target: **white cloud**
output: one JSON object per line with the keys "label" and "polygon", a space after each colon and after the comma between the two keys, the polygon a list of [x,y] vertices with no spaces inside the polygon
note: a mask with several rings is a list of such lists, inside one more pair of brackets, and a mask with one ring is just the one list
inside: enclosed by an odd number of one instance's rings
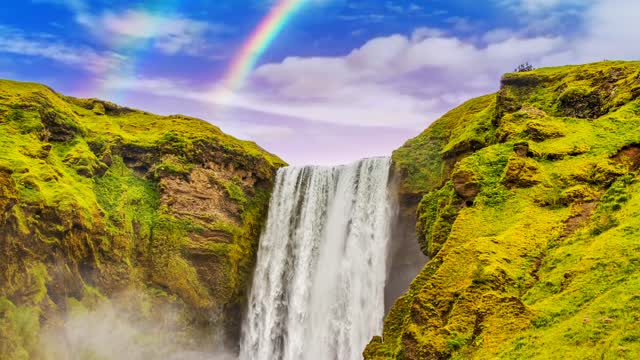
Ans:
{"label": "white cloud", "polygon": [[597,2],[597,0],[497,0],[498,4],[501,5],[506,6],[518,12],[533,15],[539,15],[553,9],[577,7],[585,7]]}
{"label": "white cloud", "polygon": [[584,60],[596,59],[601,60],[605,58],[612,59],[640,59],[640,43],[638,39],[640,35],[640,29],[637,25],[640,21],[640,2],[636,0],[608,0],[599,2],[587,12],[585,19],[588,30],[584,40],[577,49]]}
{"label": "white cloud", "polygon": [[441,29],[435,28],[425,27],[421,27],[414,30],[411,37],[412,41],[420,41],[426,38],[433,37],[441,37],[446,35],[446,32]]}
{"label": "white cloud", "polygon": [[52,40],[52,37],[45,34],[35,35],[28,35],[19,30],[4,26],[0,26],[0,52],[14,54],[39,57],[56,61],[68,65],[77,66],[91,72],[98,73],[102,73],[121,65],[125,59],[123,56],[110,52],[105,52],[101,53],[87,47],[82,47],[74,46]]}
{"label": "white cloud", "polygon": [[502,28],[499,28],[488,31],[481,38],[483,42],[488,43],[495,43],[507,40],[507,39],[515,37],[517,33],[510,29]]}
{"label": "white cloud", "polygon": [[[452,36],[433,29],[417,29],[412,36],[396,35],[372,39],[360,47],[343,56],[332,57],[288,58],[279,63],[264,65],[255,70],[247,86],[230,99],[233,105],[311,120],[356,125],[420,128],[450,108],[471,97],[495,91],[501,75],[526,60],[537,66],[551,66],[598,61],[605,59],[640,59],[640,42],[635,41],[640,33],[635,27],[640,18],[640,2],[633,0],[599,0],[579,14],[584,30],[576,34],[539,34],[503,29],[495,29],[482,34],[480,43],[473,40]],[[524,4],[531,12],[579,3],[570,0],[531,1]]]}
{"label": "white cloud", "polygon": [[421,30],[411,37],[396,35],[372,39],[361,47],[342,57],[288,58],[280,63],[264,65],[255,70],[249,86],[231,101],[233,105],[251,107],[255,109],[319,121],[376,126],[392,125],[397,127],[422,128],[426,119],[435,117],[459,102],[461,98],[491,91],[497,87],[500,74],[509,71],[523,61],[532,60],[556,51],[565,44],[563,39],[556,37],[521,38],[514,36],[482,47],[465,40],[428,31]]}
{"label": "white cloud", "polygon": [[[214,104],[224,103],[229,106],[319,122],[363,126],[389,126],[399,128],[420,129],[447,110],[472,97],[494,91],[498,88],[500,76],[526,60],[537,66],[550,66],[610,59],[640,59],[640,43],[635,41],[640,33],[634,29],[640,13],[640,3],[634,0],[602,0],[585,11],[581,16],[585,30],[578,34],[538,35],[507,29],[493,29],[473,39],[452,36],[436,29],[422,28],[409,35],[394,35],[372,39],[343,56],[325,57],[289,57],[280,62],[262,65],[253,72],[246,86],[225,98],[220,96],[220,89],[213,91],[193,90],[193,86],[160,79],[125,80],[110,84],[116,87],[148,92]],[[548,2],[545,6],[555,6],[556,2]]]}
{"label": "white cloud", "polygon": [[[364,126],[392,126],[398,128],[422,128],[428,119],[434,119],[444,111],[473,96],[491,91],[497,87],[499,76],[521,62],[552,51],[563,43],[559,38],[509,38],[500,42],[481,47],[457,38],[421,30],[419,35],[407,36],[395,35],[373,39],[342,57],[314,57],[308,58],[290,57],[278,63],[264,65],[255,70],[247,87],[229,97],[225,105],[320,122]],[[124,79],[107,83],[110,87],[148,92],[160,95],[180,97],[204,102],[219,103],[222,99],[218,93],[194,90],[189,85],[163,79]]]}
{"label": "white cloud", "polygon": [[34,0],[37,2],[58,4],[67,7],[74,15],[75,21],[86,28],[97,37],[105,41],[118,44],[127,41],[142,40],[151,41],[154,47],[163,53],[171,55],[181,53],[192,55],[199,55],[210,46],[206,40],[207,36],[213,33],[218,33],[226,29],[223,25],[192,19],[176,13],[161,14],[139,9],[135,10],[107,11],[97,15],[92,14],[87,2],[83,0]]}
{"label": "white cloud", "polygon": [[181,52],[192,54],[197,54],[198,50],[205,46],[205,35],[210,31],[223,29],[219,26],[214,26],[202,21],[193,20],[179,15],[166,16],[139,10],[127,10],[119,13],[107,12],[92,20],[95,30],[95,23],[100,24],[100,29],[104,32],[98,35],[107,38],[117,36],[132,39],[152,39],[156,48],[165,53],[170,54]]}

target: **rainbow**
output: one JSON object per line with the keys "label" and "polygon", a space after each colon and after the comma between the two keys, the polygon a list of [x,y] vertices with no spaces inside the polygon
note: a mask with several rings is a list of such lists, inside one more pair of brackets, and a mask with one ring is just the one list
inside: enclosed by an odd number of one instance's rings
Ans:
{"label": "rainbow", "polygon": [[[307,0],[276,0],[277,2],[250,35],[232,60],[220,80],[212,87],[210,93],[206,96],[213,97],[213,102],[219,104],[226,104],[233,95],[234,91],[240,88],[256,65],[260,57],[279,34],[292,16]],[[152,47],[151,36],[139,39],[123,37],[112,43],[113,55],[107,62],[119,62],[121,54],[133,61],[118,67],[113,67],[102,75],[101,81],[97,82],[90,92],[93,96],[108,99],[115,102],[124,102],[124,91],[113,91],[124,87],[121,83],[122,79],[136,80],[136,71],[147,58],[142,55]],[[164,0],[155,7],[153,13],[172,13],[178,6],[179,0]],[[157,29],[163,26],[162,17],[149,17],[148,22],[144,24],[145,31],[152,33]]]}
{"label": "rainbow", "polygon": [[241,87],[261,56],[282,30],[288,21],[296,11],[306,0],[278,0],[278,2],[262,20],[234,58],[224,76],[220,86],[218,86],[216,93],[222,97],[230,92]]}

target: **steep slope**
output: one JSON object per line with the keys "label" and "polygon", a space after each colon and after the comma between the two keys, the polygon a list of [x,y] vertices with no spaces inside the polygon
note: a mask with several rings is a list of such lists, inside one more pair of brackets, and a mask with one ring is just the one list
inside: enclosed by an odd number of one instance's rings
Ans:
{"label": "steep slope", "polygon": [[93,99],[79,99],[62,96],[42,85],[1,80],[0,85],[0,291],[0,358],[23,359],[37,357],[38,335],[44,327],[56,327],[68,313],[79,309],[90,310],[106,299],[129,293],[126,303],[138,319],[156,318],[163,322],[164,308],[178,309],[179,323],[175,336],[192,337],[199,329],[209,333],[213,325],[222,323],[231,338],[238,329],[240,313],[254,260],[258,236],[267,207],[275,170],[285,164],[253,143],[236,140],[204,121],[179,115],[162,117]]}
{"label": "steep slope", "polygon": [[473,99],[449,113],[394,153],[396,168],[403,176],[404,197],[422,197],[417,212],[417,232],[424,253],[432,257],[406,293],[396,302],[385,321],[383,337],[375,337],[364,352],[367,359],[545,359],[564,358],[587,359],[640,357],[640,294],[640,184],[637,171],[640,166],[640,62],[605,62],[593,64],[544,69],[504,75],[499,93]]}

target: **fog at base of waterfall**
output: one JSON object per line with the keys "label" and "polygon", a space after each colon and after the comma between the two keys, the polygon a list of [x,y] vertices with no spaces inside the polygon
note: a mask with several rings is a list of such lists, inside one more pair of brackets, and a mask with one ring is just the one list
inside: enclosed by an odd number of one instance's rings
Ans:
{"label": "fog at base of waterfall", "polygon": [[186,332],[188,326],[185,322],[180,308],[168,304],[156,307],[153,315],[145,314],[140,301],[147,298],[147,294],[137,291],[126,291],[104,299],[90,310],[78,305],[71,307],[66,317],[41,328],[36,358],[44,360],[59,360],[63,359],[74,360],[96,359],[105,360],[146,360],[151,359],[174,360],[234,360],[238,358],[231,349],[226,349],[220,340],[222,336],[221,329],[216,329],[210,334],[202,334],[202,338],[194,338],[194,334]]}
{"label": "fog at base of waterfall", "polygon": [[373,336],[381,333],[384,313],[384,293],[388,245],[395,208],[388,189],[391,159],[387,158],[370,158],[346,166],[326,167],[309,166],[282,168],[278,172],[265,229],[261,237],[256,268],[245,321],[243,325],[240,356],[241,360],[318,360],[323,359],[348,360],[361,358],[363,349]]}

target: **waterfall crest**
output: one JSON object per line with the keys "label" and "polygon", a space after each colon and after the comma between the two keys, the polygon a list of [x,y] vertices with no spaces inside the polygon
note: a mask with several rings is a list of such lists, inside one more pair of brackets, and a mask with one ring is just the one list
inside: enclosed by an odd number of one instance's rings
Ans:
{"label": "waterfall crest", "polygon": [[362,351],[373,335],[381,334],[384,311],[384,291],[386,275],[386,259],[391,221],[395,211],[388,189],[390,158],[371,158],[350,165],[334,167],[291,167],[280,169],[277,175],[265,230],[262,234],[247,316],[243,326],[240,356],[241,360],[333,360],[348,360],[362,358]]}

